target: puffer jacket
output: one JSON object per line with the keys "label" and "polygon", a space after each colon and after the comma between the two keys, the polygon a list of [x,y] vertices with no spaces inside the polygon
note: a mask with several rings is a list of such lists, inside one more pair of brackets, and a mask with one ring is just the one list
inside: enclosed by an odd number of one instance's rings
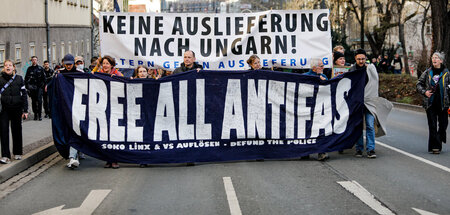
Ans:
{"label": "puffer jacket", "polygon": [[[15,79],[12,82],[4,91],[1,95],[2,110],[3,109],[13,109],[22,108],[24,113],[28,113],[28,106],[27,91],[26,91],[23,78],[19,75],[16,75]],[[11,75],[5,74],[7,73],[2,72],[0,76],[0,89],[4,87],[4,85],[13,77],[12,73]]]}
{"label": "puffer jacket", "polygon": [[[430,81],[432,77],[430,76],[430,72],[432,68],[428,68],[428,69],[424,71],[418,80],[417,84],[416,85],[417,92],[421,94],[424,97],[423,102],[423,106],[426,110],[427,109],[432,105],[430,102],[429,98],[424,95],[426,91],[431,89],[431,85]],[[449,99],[449,95],[450,87],[449,88],[450,80],[450,76],[449,72],[447,68],[444,68],[442,77],[439,81],[439,85],[442,85],[444,90],[443,94],[440,95],[443,96],[443,102],[444,108],[448,108],[450,103]]]}

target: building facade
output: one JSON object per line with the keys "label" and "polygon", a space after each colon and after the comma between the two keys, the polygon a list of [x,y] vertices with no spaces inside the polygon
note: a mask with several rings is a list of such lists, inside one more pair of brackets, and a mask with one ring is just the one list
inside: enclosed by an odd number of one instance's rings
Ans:
{"label": "building facade", "polygon": [[139,12],[143,13],[150,12],[161,12],[161,0],[129,0],[128,5],[128,11],[131,12]]}
{"label": "building facade", "polygon": [[229,13],[254,12],[270,10],[275,10],[282,9],[285,4],[286,4],[287,0],[161,0],[161,11],[171,13]]}
{"label": "building facade", "polygon": [[91,0],[7,0],[0,9],[0,67],[3,67],[4,60],[9,59],[15,61],[18,73],[23,76],[30,63],[31,56],[38,56],[40,66],[44,60],[49,60],[53,66],[60,63],[64,55],[69,53],[75,56],[80,56],[84,57],[86,64],[90,65],[91,51]]}

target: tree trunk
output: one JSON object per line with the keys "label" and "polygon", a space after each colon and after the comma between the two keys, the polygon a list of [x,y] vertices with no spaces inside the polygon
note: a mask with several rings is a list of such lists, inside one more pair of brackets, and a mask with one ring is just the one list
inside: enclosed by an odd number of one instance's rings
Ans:
{"label": "tree trunk", "polygon": [[409,68],[408,57],[406,49],[405,40],[404,23],[401,22],[401,17],[399,21],[399,27],[398,25],[399,31],[399,41],[401,42],[401,46],[403,50],[403,66],[405,73],[406,74],[410,74]]}
{"label": "tree trunk", "polygon": [[450,37],[449,39],[450,31],[450,11],[448,11],[448,0],[430,0],[432,15],[432,24],[433,48],[433,52],[438,51],[446,53],[446,58],[445,62],[447,63],[448,68],[450,65],[449,60],[450,62]]}
{"label": "tree trunk", "polygon": [[430,7],[430,5],[428,5],[424,10],[424,16],[422,20],[421,33],[422,52],[422,55],[421,53],[422,58],[426,57],[427,54],[425,42],[425,28],[427,20],[428,20],[427,15],[428,11]]}
{"label": "tree trunk", "polygon": [[364,32],[365,34],[364,27],[365,19],[365,15],[364,0],[360,0],[360,4],[361,10],[360,8],[361,14],[361,23],[360,28],[361,26],[360,32],[361,30],[360,35],[360,39],[361,45],[360,43],[361,49],[362,49],[366,48],[364,46]]}

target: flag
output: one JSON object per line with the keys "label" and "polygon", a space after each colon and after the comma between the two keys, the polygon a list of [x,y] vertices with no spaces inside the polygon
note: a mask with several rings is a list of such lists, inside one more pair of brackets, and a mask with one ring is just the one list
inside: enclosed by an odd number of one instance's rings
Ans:
{"label": "flag", "polygon": [[120,8],[118,3],[117,0],[114,0],[114,8],[115,12],[120,12]]}

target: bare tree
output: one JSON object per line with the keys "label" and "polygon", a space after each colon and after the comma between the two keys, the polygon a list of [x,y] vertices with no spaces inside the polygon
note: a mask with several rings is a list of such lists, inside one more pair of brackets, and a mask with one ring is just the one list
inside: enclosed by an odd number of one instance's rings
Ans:
{"label": "bare tree", "polygon": [[397,14],[397,20],[399,35],[399,41],[400,41],[403,52],[402,51],[404,66],[405,74],[410,74],[409,67],[408,57],[406,49],[405,32],[405,23],[412,18],[417,15],[418,11],[417,10],[414,12],[405,17],[406,16],[403,16],[405,5],[407,0],[395,0],[393,1]]}
{"label": "bare tree", "polygon": [[450,66],[450,36],[449,38],[450,32],[450,6],[448,0],[430,0],[432,15],[432,25],[433,51],[442,51],[446,53],[446,59],[447,67]]}
{"label": "bare tree", "polygon": [[[364,28],[364,33],[368,41],[374,55],[378,55],[382,54],[382,49],[389,29],[397,26],[397,23],[391,23],[393,18],[392,9],[392,1],[374,0],[379,22],[379,25],[375,25],[370,28]],[[363,7],[355,2],[355,0],[347,0],[350,9],[355,15],[358,22],[362,25],[365,24],[361,18],[361,14],[366,13],[367,8]]]}
{"label": "bare tree", "polygon": [[420,23],[414,23],[421,26],[420,33],[421,43],[422,49],[420,55],[416,61],[417,62],[417,66],[416,71],[417,71],[417,75],[419,78],[421,74],[425,69],[428,65],[429,60],[428,55],[428,51],[431,49],[426,47],[425,36],[425,29],[427,21],[431,18],[427,15],[430,9],[430,4],[431,3],[418,0],[413,1],[420,7],[423,9],[422,13],[423,15],[422,20],[421,18]]}

